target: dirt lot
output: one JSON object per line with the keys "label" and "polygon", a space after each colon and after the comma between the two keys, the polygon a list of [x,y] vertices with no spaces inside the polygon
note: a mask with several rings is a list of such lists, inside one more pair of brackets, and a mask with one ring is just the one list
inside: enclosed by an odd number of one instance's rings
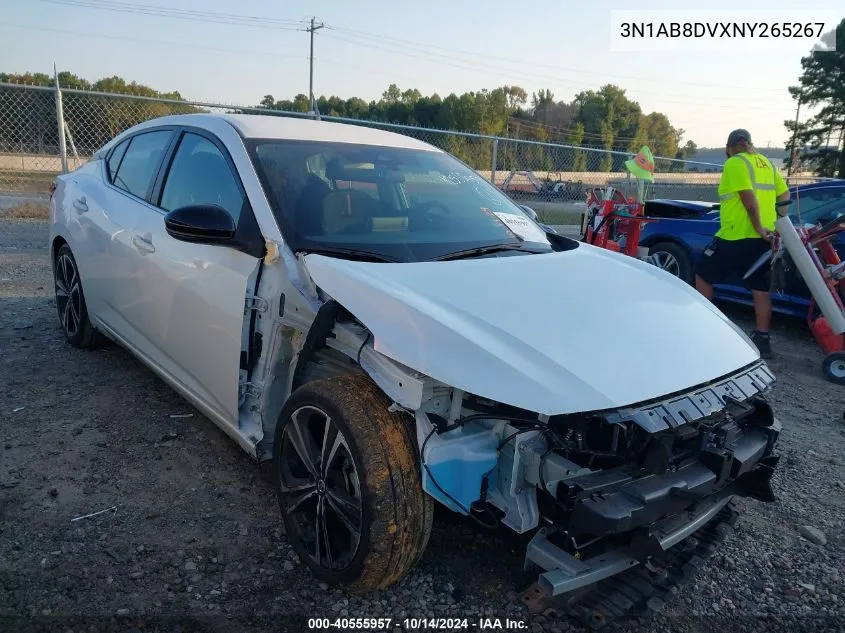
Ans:
{"label": "dirt lot", "polygon": [[[0,463],[0,631],[307,631],[307,617],[468,617],[474,624],[482,617],[512,618],[531,631],[579,630],[565,620],[527,614],[519,602],[521,555],[497,535],[479,533],[472,525],[444,512],[438,517],[426,556],[410,576],[391,589],[370,596],[353,596],[317,583],[286,542],[266,469],[251,462],[238,447],[129,354],[116,347],[90,353],[73,349],[64,342],[56,317],[43,221],[0,219]],[[845,389],[826,383],[820,373],[821,354],[810,341],[803,323],[781,319],[772,337],[778,356],[771,364],[779,379],[771,400],[784,425],[776,487],[779,499],[775,504],[748,503],[736,531],[690,586],[671,603],[664,615],[629,630],[690,632],[841,630],[845,610]],[[801,536],[802,525],[820,529],[827,542],[818,545]],[[730,312],[744,328],[750,325],[745,309]],[[114,507],[111,511],[88,518],[74,518]]]}

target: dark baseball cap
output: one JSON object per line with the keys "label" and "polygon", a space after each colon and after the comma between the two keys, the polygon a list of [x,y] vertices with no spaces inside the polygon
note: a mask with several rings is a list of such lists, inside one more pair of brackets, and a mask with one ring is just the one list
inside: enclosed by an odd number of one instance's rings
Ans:
{"label": "dark baseball cap", "polygon": [[729,146],[733,146],[742,140],[744,140],[749,143],[751,143],[751,135],[747,130],[743,129],[736,129],[731,132],[728,137],[726,145]]}

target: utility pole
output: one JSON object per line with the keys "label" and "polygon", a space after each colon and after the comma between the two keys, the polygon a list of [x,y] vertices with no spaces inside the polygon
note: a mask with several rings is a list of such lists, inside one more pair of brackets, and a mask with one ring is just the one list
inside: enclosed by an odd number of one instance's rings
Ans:
{"label": "utility pole", "polygon": [[309,84],[309,101],[312,112],[316,111],[314,99],[313,88],[314,58],[314,35],[316,31],[325,27],[324,23],[316,23],[315,19],[313,16],[310,21],[310,26],[305,30],[310,33],[310,61]]}

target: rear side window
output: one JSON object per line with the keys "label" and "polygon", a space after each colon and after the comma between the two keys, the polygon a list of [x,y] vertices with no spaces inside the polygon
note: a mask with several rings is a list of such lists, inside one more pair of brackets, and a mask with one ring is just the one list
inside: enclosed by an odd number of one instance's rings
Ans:
{"label": "rear side window", "polygon": [[805,193],[798,192],[798,196],[792,195],[792,200],[790,204],[790,215],[797,218],[800,210],[800,221],[807,223],[814,223],[831,219],[845,212],[845,188],[833,187],[825,187],[809,191]]}
{"label": "rear side window", "polygon": [[131,138],[128,146],[113,178],[113,184],[131,194],[143,199],[146,198],[151,183],[157,171],[158,166],[172,134],[169,130],[163,130],[139,134]]}
{"label": "rear side window", "polygon": [[160,206],[165,210],[170,211],[180,207],[198,205],[216,205],[228,211],[237,223],[245,200],[237,179],[221,152],[214,143],[199,135],[186,133],[180,142],[163,188]]}
{"label": "rear side window", "polygon": [[109,181],[113,182],[119,166],[129,144],[130,139],[127,139],[114,148],[110,154],[108,160],[108,165]]}

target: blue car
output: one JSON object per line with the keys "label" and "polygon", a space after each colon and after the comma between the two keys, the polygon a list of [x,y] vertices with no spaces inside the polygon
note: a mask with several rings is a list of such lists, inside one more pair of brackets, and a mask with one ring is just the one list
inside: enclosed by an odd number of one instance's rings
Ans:
{"label": "blue car", "polygon": [[[719,203],[657,199],[646,202],[644,215],[658,219],[645,225],[641,234],[640,245],[649,248],[649,258],[652,263],[694,285],[695,267],[705,248],[713,239],[719,227]],[[845,214],[845,180],[830,180],[791,188],[790,216],[795,224],[800,224],[827,222]],[[782,292],[772,293],[773,310],[785,314],[806,317],[811,293],[795,270],[787,271],[785,287]],[[752,305],[751,293],[741,285],[741,279],[736,279],[733,284],[715,285],[715,299]],[[839,255],[845,260],[845,237],[841,234],[835,238]]]}

